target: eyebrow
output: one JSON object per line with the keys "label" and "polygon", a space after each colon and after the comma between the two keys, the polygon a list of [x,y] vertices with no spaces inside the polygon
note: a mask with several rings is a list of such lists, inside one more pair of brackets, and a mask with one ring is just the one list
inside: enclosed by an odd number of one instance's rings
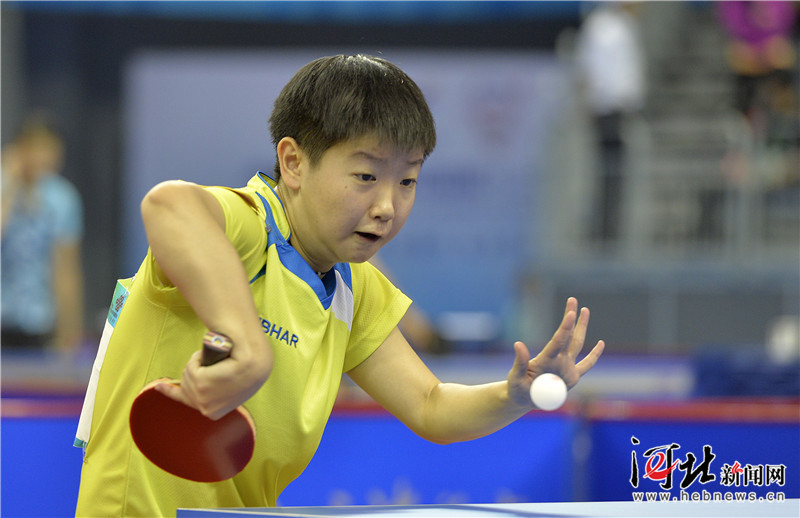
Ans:
{"label": "eyebrow", "polygon": [[[385,163],[386,159],[366,151],[362,150],[353,153],[351,156],[359,158],[364,158],[374,162]],[[412,166],[422,165],[424,162],[424,157],[416,160],[411,160],[407,163]]]}

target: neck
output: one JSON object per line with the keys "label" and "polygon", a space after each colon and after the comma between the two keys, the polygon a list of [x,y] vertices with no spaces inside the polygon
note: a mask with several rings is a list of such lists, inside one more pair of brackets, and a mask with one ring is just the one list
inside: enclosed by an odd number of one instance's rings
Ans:
{"label": "neck", "polygon": [[290,231],[289,243],[315,272],[320,279],[324,277],[329,272],[332,267],[322,266],[311,261],[310,256],[304,248],[296,232],[297,228],[293,222],[293,218],[291,201],[283,184],[279,182],[276,186],[275,191],[278,197],[282,203],[285,211]]}

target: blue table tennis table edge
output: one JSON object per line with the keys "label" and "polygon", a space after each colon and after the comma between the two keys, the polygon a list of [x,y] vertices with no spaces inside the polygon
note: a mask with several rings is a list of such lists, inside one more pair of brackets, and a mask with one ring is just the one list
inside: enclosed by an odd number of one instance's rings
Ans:
{"label": "blue table tennis table edge", "polygon": [[[722,501],[622,502],[579,502],[492,504],[391,505],[319,506],[299,507],[202,509],[178,509],[177,518],[209,518],[254,516],[292,518],[314,518],[337,517],[364,518],[400,516],[412,516],[417,518],[462,516],[466,518],[489,517],[582,517],[650,516],[683,518],[730,517],[800,517],[800,499],[787,499],[782,501]],[[453,514],[460,510],[464,513]]]}
{"label": "blue table tennis table edge", "polygon": [[[509,508],[509,504],[438,504],[424,505],[363,505],[341,506],[297,506],[266,508],[191,509],[179,509],[178,518],[217,518],[221,516],[259,516],[291,518],[361,517],[368,517],[376,515],[384,515],[389,516],[393,514],[410,512],[421,518],[426,517],[426,512],[449,511],[447,512],[463,511],[463,515],[473,517],[487,516],[496,517],[538,517],[553,516],[552,513],[535,513]],[[538,504],[514,504],[529,506]]]}

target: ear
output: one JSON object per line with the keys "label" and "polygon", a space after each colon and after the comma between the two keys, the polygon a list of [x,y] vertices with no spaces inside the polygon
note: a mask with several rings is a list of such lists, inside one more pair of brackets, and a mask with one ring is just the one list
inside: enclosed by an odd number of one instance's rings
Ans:
{"label": "ear", "polygon": [[281,173],[280,178],[289,188],[295,190],[299,188],[301,172],[301,165],[305,160],[305,155],[296,140],[290,137],[284,137],[278,143],[276,149]]}

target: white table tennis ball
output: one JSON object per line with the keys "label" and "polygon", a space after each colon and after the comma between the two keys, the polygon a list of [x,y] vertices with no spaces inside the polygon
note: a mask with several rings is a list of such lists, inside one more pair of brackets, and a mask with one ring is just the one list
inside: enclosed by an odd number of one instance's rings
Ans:
{"label": "white table tennis ball", "polygon": [[530,395],[533,402],[536,407],[542,410],[551,411],[557,409],[565,402],[567,395],[567,387],[564,381],[557,375],[550,373],[544,373],[535,378],[530,388]]}

